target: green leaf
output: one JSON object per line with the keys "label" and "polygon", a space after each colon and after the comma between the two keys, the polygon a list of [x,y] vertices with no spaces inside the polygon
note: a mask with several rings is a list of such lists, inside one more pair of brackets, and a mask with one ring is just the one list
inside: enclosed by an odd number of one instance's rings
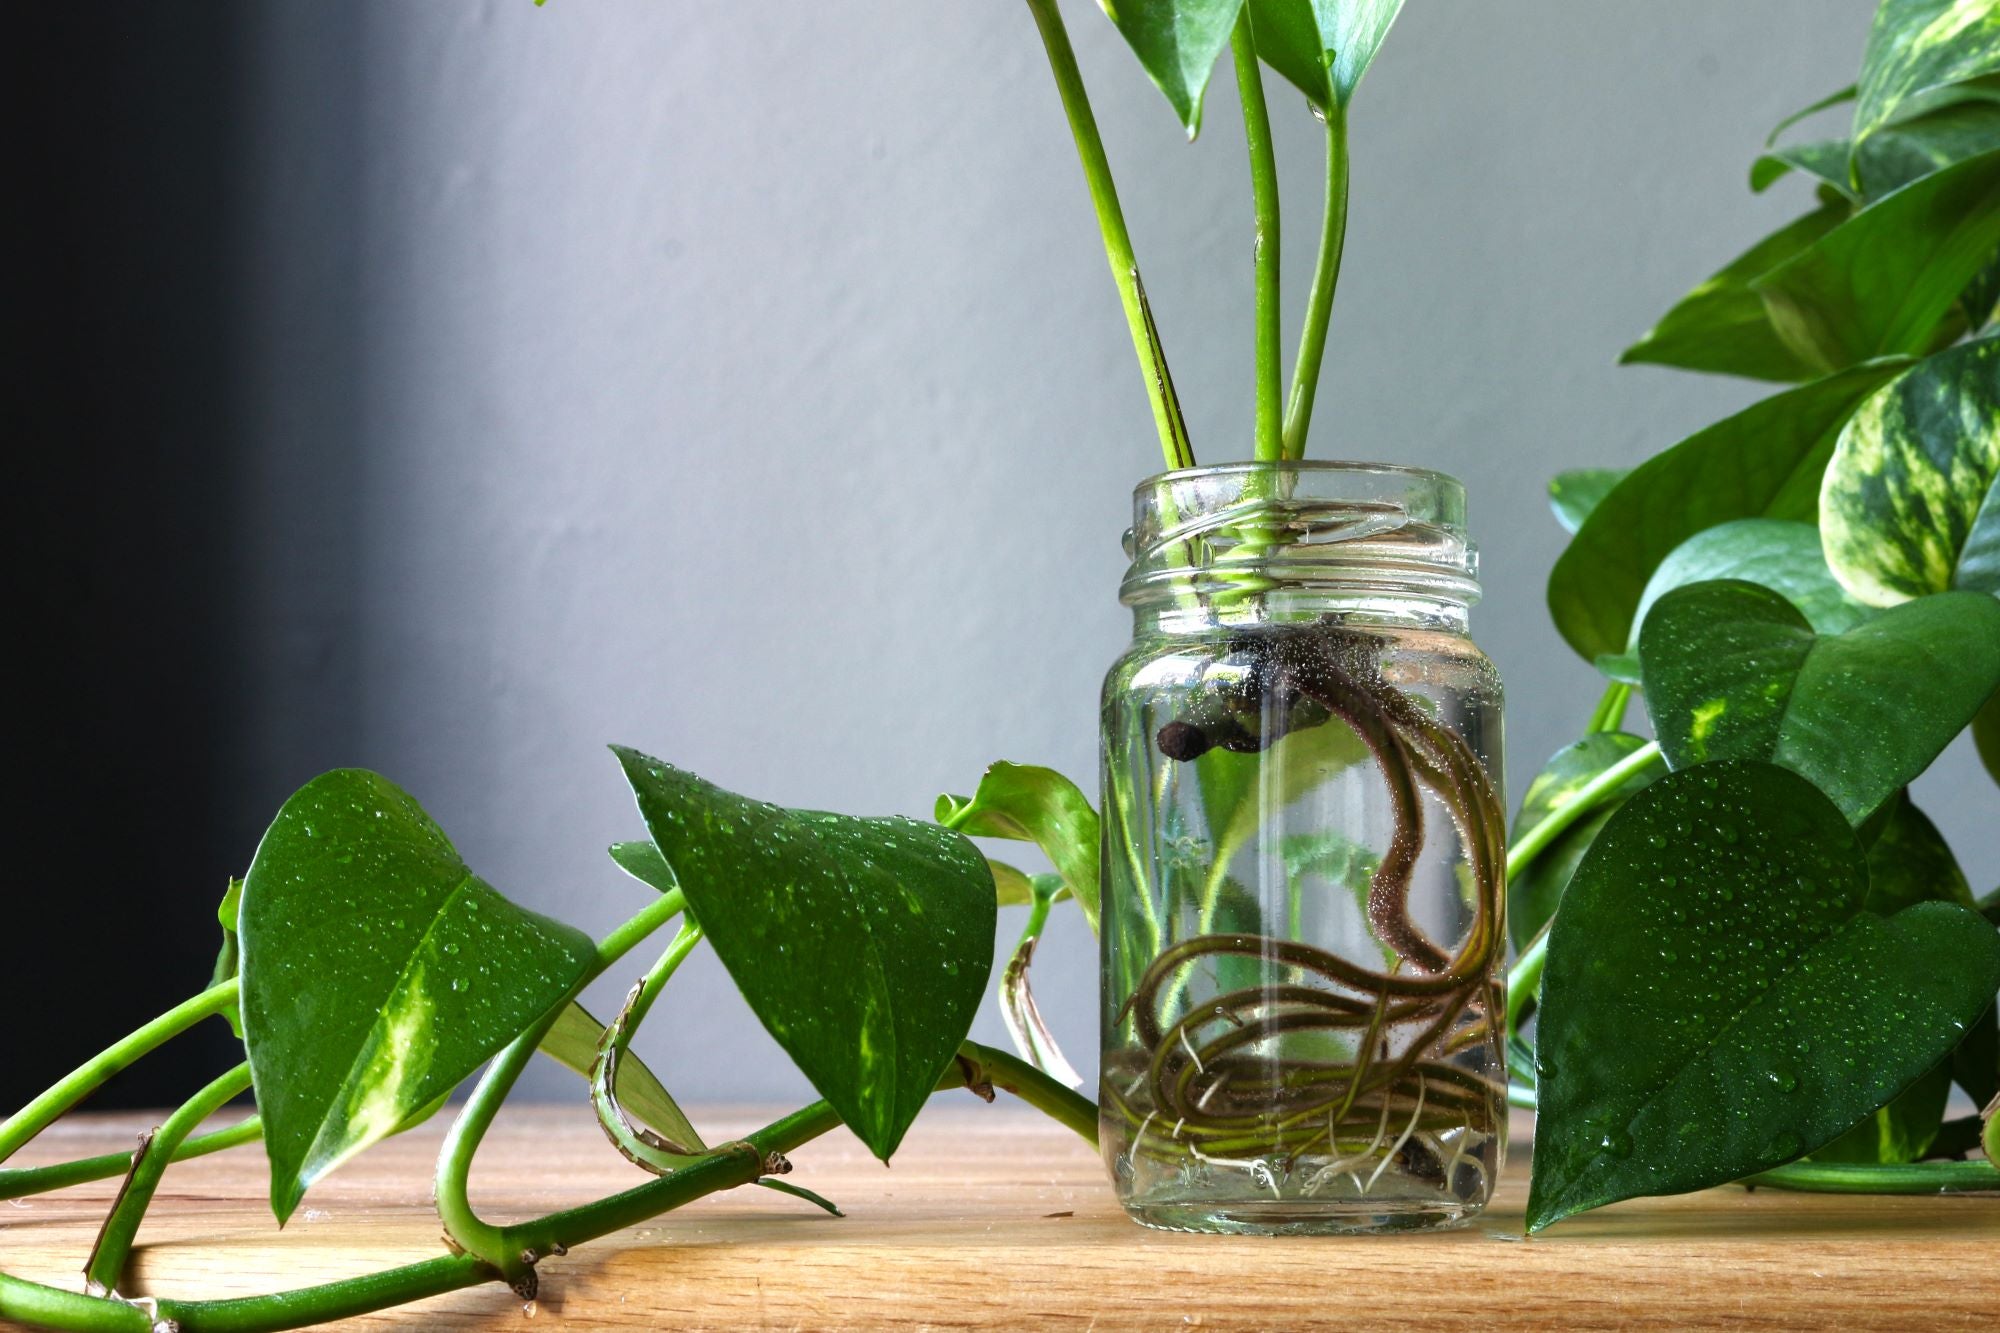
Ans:
{"label": "green leaf", "polygon": [[1774,395],[1648,459],[1612,488],[1591,513],[1552,569],[1547,593],[1551,614],[1566,640],[1588,661],[1626,649],[1638,604],[1657,565],[1696,532],[1735,519],[1766,516],[1810,521],[1816,517],[1820,480],[1840,426],[1865,397],[1902,368],[1902,362],[1862,367]]}
{"label": "green leaf", "polygon": [[714,949],[759,1019],[846,1123],[880,1159],[890,1157],[969,1030],[991,967],[997,914],[993,879],[976,847],[956,833],[920,821],[789,810],[736,795],[636,751],[614,746],[650,832]]}
{"label": "green leaf", "polygon": [[[626,1110],[672,1142],[700,1147],[706,1144],[658,1077],[634,1054],[626,1052],[618,1064],[615,1092]],[[593,1069],[605,1026],[574,1000],[564,1007],[537,1049],[588,1080]]]}
{"label": "green leaf", "polygon": [[1884,916],[1921,901],[1946,901],[1970,908],[1975,906],[1970,887],[1951,850],[1931,820],[1908,798],[1907,790],[1885,807],[1883,815],[1861,831],[1866,846],[1870,885],[1864,907]]}
{"label": "green leaf", "polygon": [[1570,533],[1576,533],[1597,505],[1631,470],[1624,468],[1584,468],[1566,470],[1553,477],[1547,485],[1551,507],[1560,524]]}
{"label": "green leaf", "polygon": [[1830,565],[1843,584],[1861,601],[1882,606],[1954,587],[2000,593],[2000,504],[1994,499],[2000,472],[2000,338],[1987,338],[1930,357],[1865,402],[1842,431],[1822,488],[1819,517]]}
{"label": "green leaf", "polygon": [[935,805],[936,822],[966,835],[1028,841],[1038,845],[1075,896],[1093,932],[1097,930],[1099,911],[1100,820],[1081,790],[1064,776],[1049,768],[998,761],[988,768],[972,798],[941,794]]}
{"label": "green leaf", "polygon": [[1654,603],[1672,589],[1710,580],[1735,579],[1754,583],[1782,594],[1822,634],[1840,633],[1869,618],[1874,611],[1851,598],[1828,569],[1817,528],[1810,524],[1784,519],[1740,519],[1704,530],[1685,541],[1664,559],[1649,580],[1635,615],[1632,638],[1625,655],[1599,658],[1597,667],[1611,678],[1635,684],[1641,681],[1637,632]]}
{"label": "green leaf", "polygon": [[240,914],[244,1031],[271,1170],[271,1203],[281,1223],[290,1216],[310,1184],[443,1097],[478,1066],[560,1002],[593,965],[596,947],[583,932],[519,908],[470,872],[442,831],[406,792],[372,771],[345,769],[322,774],[290,797],[266,832],[243,884]]}
{"label": "green leaf", "polygon": [[1169,101],[1192,140],[1199,131],[1204,91],[1216,62],[1226,45],[1245,0],[1098,0],[1102,9],[1118,28],[1150,78]]}
{"label": "green leaf", "polygon": [[[1507,921],[1515,947],[1523,950],[1556,913],[1563,893],[1585,853],[1612,813],[1631,795],[1650,783],[1652,773],[1637,773],[1619,786],[1599,809],[1569,826],[1521,871],[1509,877]],[[1643,738],[1622,732],[1593,733],[1556,752],[1528,786],[1511,832],[1514,841],[1573,799],[1578,791],[1609,768],[1647,743]]]}
{"label": "green leaf", "polygon": [[1689,293],[1653,329],[1621,355],[1620,364],[1653,364],[1781,382],[1796,382],[1814,378],[1818,371],[1781,337],[1754,282],[1784,262],[1800,254],[1844,222],[1853,211],[1846,203],[1828,204],[1768,236]]}
{"label": "green leaf", "polygon": [[1753,192],[1762,193],[1778,180],[1795,170],[1806,174],[1854,202],[1860,202],[1860,195],[1850,177],[1850,147],[1847,140],[1816,140],[1772,148],[1754,160],[1750,174],[1750,186]]}
{"label": "green leaf", "polygon": [[1782,340],[1809,366],[1829,372],[1886,355],[1925,353],[1957,332],[1951,324],[1960,296],[2000,251],[2000,150],[1974,157],[1926,177],[1874,203],[1752,282]]}
{"label": "green leaf", "polygon": [[1848,140],[1822,140],[1775,148],[1758,159],[1751,171],[1751,189],[1761,191],[1795,168],[1857,202],[1876,201],[1902,187],[1953,164],[2000,147],[2000,102],[1982,98],[1949,103],[1913,119],[1893,125],[1863,142],[1857,151]]}
{"label": "green leaf", "polygon": [[1854,120],[1854,138],[1861,141],[1890,122],[1911,98],[2000,71],[2000,0],[1883,0],[1876,15],[1863,61]]}
{"label": "green leaf", "polygon": [[1538,1027],[1539,1121],[1527,1218],[1530,1230],[1617,1199],[1697,1190],[1776,1166],[1826,1144],[1920,1078],[1946,1054],[2000,986],[2000,935],[1962,907],[1927,902],[1886,918],[1862,910],[1868,881],[1862,850],[1839,809],[1795,773],[1753,761],[1723,761],[1669,774],[1629,800],[1609,821],[1574,877],[1551,932]]}
{"label": "green leaf", "polygon": [[1942,1124],[1951,1086],[1948,1062],[1940,1062],[1888,1103],[1874,1111],[1836,1139],[1811,1154],[1812,1161],[1887,1164],[1902,1164],[1920,1160],[1930,1149]]}
{"label": "green leaf", "polygon": [[1676,589],[1655,604],[1641,631],[1641,657],[1648,710],[1670,767],[1682,769],[1713,759],[1753,758],[1778,763],[1812,780],[1856,824],[1923,771],[1968,722],[2000,680],[2000,600],[1969,593],[1940,594],[1903,605],[1843,634],[1821,636],[1781,594],[1740,580],[1720,580]]}
{"label": "green leaf", "polygon": [[631,877],[663,894],[679,889],[679,885],[672,868],[660,851],[650,840],[639,840],[613,844],[607,849],[611,859]]}
{"label": "green leaf", "polygon": [[1257,51],[1270,66],[1301,90],[1316,107],[1327,110],[1330,97],[1347,106],[1403,6],[1403,0],[1249,0]]}

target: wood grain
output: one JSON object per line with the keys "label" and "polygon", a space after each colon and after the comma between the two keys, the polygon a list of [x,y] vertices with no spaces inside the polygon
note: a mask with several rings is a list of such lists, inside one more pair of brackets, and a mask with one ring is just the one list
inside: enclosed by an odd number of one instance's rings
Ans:
{"label": "wood grain", "polygon": [[[341,1325],[346,1329],[534,1329],[1084,1327],[1100,1329],[1459,1328],[2000,1328],[2000,1198],[1853,1198],[1732,1189],[1612,1206],[1522,1240],[1525,1162],[1511,1163],[1495,1208],[1472,1227],[1424,1236],[1268,1240],[1160,1234],[1132,1226],[1111,1201],[1098,1158],[1066,1132],[1018,1108],[941,1104],[923,1116],[890,1169],[843,1133],[800,1150],[792,1179],[833,1197],[850,1215],[839,1220],[762,1189],[722,1195],[545,1263],[534,1324],[502,1287],[479,1288]],[[332,1280],[440,1253],[428,1182],[442,1127],[435,1124],[375,1149],[318,1186],[283,1233],[265,1210],[263,1154],[254,1146],[174,1167],[141,1234],[128,1287],[182,1297],[242,1295]],[[527,1108],[503,1114],[474,1170],[474,1198],[492,1220],[513,1220],[633,1184],[637,1174],[576,1109]],[[0,1268],[73,1288],[115,1181],[0,1206]],[[123,1149],[149,1118],[89,1115],[51,1131],[14,1165]],[[768,1119],[736,1111],[696,1117],[723,1137]]]}

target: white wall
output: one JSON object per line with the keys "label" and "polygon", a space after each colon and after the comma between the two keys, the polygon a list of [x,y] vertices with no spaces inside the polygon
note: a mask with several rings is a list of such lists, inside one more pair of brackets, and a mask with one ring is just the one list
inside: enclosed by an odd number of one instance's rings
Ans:
{"label": "white wall", "polygon": [[[352,762],[382,769],[419,795],[485,875],[523,901],[601,931],[643,901],[601,854],[641,830],[604,742],[630,742],[734,788],[790,804],[920,814],[997,757],[1048,763],[1092,781],[1096,682],[1128,628],[1114,597],[1130,486],[1158,466],[1150,420],[1055,93],[1028,14],[1009,0],[872,0],[784,6],[572,0],[407,4],[264,7],[243,149],[255,206],[241,250],[253,386],[243,406],[262,460],[244,530],[256,630],[241,647],[259,689],[242,737],[244,791],[268,809],[317,769]],[[1540,590],[1563,538],[1541,499],[1546,476],[1565,465],[1631,463],[1756,396],[1751,386],[1612,364],[1618,350],[1694,282],[1803,205],[1801,187],[1751,197],[1744,174],[1770,124],[1853,77],[1872,5],[1866,0],[1412,1],[1356,104],[1353,222],[1313,452],[1441,467],[1467,480],[1489,589],[1474,629],[1507,676],[1515,783],[1580,727],[1599,686],[1550,628]],[[1199,450],[1211,462],[1248,452],[1250,235],[1244,154],[1226,66],[1193,148],[1092,5],[1066,4]],[[689,1096],[769,1098],[803,1088],[706,957],[678,982],[640,1045]],[[1317,127],[1275,82],[1294,310],[1307,277],[1319,192]],[[1091,947],[1071,924],[1037,965],[1045,1004],[1085,1068],[1094,1033]],[[1928,800],[1949,832],[1977,830],[1973,764],[1957,753]]]}

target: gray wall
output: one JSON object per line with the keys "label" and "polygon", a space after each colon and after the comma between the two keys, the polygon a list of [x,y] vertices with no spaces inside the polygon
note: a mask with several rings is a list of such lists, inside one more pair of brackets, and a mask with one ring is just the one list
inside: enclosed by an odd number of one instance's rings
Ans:
{"label": "gray wall", "polygon": [[[601,931],[643,901],[601,854],[640,829],[604,742],[633,743],[731,787],[787,803],[919,815],[998,756],[1094,773],[1094,691],[1128,628],[1114,596],[1131,484],[1158,466],[1147,410],[1057,101],[1029,17],[1009,0],[879,0],[779,6],[501,0],[475,4],[266,5],[258,15],[239,147],[251,202],[239,254],[245,428],[259,449],[243,526],[246,696],[238,789],[267,809],[318,768],[358,762],[387,771],[423,799],[482,871],[519,899]],[[1756,396],[1751,386],[1612,364],[1617,351],[1690,285],[1802,205],[1799,187],[1751,197],[1744,172],[1770,124],[1853,76],[1872,6],[1867,0],[1413,1],[1357,103],[1353,225],[1313,452],[1442,467],[1468,482],[1488,583],[1474,629],[1507,676],[1515,783],[1580,727],[1599,686],[1548,625],[1542,582],[1564,539],[1542,500],[1547,475],[1567,465],[1630,463]],[[1226,62],[1192,148],[1093,5],[1067,8],[1199,450],[1211,462],[1247,453],[1249,226],[1244,156]],[[691,968],[640,1045],[696,1097],[772,1098],[801,1088],[708,958]],[[1297,99],[1275,88],[1296,308],[1317,223],[1318,135]],[[1093,1036],[1091,947],[1072,921],[1039,963],[1041,994],[1086,1069]],[[1926,797],[1971,863],[1994,851],[1977,827],[1971,761],[1955,752]]]}

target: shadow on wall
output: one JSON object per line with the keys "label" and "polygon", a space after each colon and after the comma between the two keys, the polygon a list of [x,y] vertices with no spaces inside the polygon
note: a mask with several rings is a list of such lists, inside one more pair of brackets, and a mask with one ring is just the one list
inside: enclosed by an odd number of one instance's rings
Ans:
{"label": "shadow on wall", "polygon": [[[347,5],[285,15],[248,3],[132,7],[73,2],[20,11],[9,26],[10,184],[19,243],[7,267],[12,319],[6,484],[17,505],[6,526],[13,613],[9,745],[14,798],[6,801],[6,959],[0,990],[9,1035],[0,1069],[0,1104],[10,1111],[81,1057],[204,985],[219,937],[211,907],[261,831],[235,812],[274,808],[283,793],[233,791],[257,780],[247,720],[255,715],[256,658],[270,655],[255,593],[264,560],[300,561],[256,504],[266,473],[305,470],[324,515],[309,536],[327,570],[352,569],[355,524],[339,521],[354,452],[352,309],[317,301],[292,352],[312,359],[288,426],[271,436],[245,404],[250,335],[240,316],[254,304],[248,153],[285,152],[252,106],[259,36],[272,22],[309,23],[317,46],[311,115],[333,131],[298,170],[319,178],[315,196],[333,207],[356,193],[357,163],[339,152],[341,122],[353,115],[357,21]],[[114,1081],[95,1105],[160,1105],[181,1099],[233,1059],[234,1044],[219,1023]],[[353,722],[352,674],[334,666],[320,672],[309,727],[340,731]]]}

